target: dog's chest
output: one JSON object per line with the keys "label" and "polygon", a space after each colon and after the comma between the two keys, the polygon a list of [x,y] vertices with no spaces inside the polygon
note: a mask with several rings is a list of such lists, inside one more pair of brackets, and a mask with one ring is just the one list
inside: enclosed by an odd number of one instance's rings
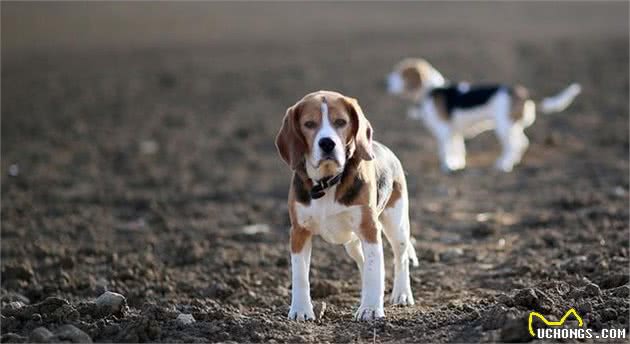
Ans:
{"label": "dog's chest", "polygon": [[360,222],[360,209],[357,207],[347,207],[336,202],[334,198],[336,186],[325,191],[327,192],[321,199],[311,200],[310,205],[296,204],[296,215],[298,223],[309,230],[315,235],[320,235],[325,241],[335,244],[343,244],[353,240],[353,230],[357,228]]}

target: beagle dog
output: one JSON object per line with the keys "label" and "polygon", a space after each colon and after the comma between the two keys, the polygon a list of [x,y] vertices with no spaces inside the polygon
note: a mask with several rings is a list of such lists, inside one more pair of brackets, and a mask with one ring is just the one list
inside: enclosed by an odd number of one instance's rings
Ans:
{"label": "beagle dog", "polygon": [[315,319],[310,294],[309,274],[312,236],[319,235],[328,243],[343,244],[347,253],[356,263],[360,271],[362,283],[360,306],[355,314],[355,320],[369,320],[384,317],[384,304],[385,274],[381,231],[385,235],[393,249],[395,272],[391,302],[400,305],[413,305],[414,301],[410,284],[409,261],[418,266],[416,254],[410,239],[407,186],[402,165],[395,155],[385,146],[372,140],[372,128],[356,100],[332,91],[318,91],[307,95],[287,110],[275,142],[280,155],[293,171],[288,198],[288,207],[291,225],[290,238],[292,281],[292,299],[288,317],[298,321]]}
{"label": "beagle dog", "polygon": [[[500,85],[471,85],[467,83],[450,83],[430,64],[424,59],[409,58],[398,63],[386,79],[388,92],[413,102],[413,106],[409,109],[409,117],[422,120],[437,140],[441,167],[446,172],[463,169],[466,163],[464,138],[471,138],[484,131],[494,129],[497,137],[502,146],[502,152],[495,164],[496,168],[507,173],[520,161],[529,144],[528,140],[523,131],[534,122],[536,115],[536,103],[530,99],[527,89],[519,85],[514,86]],[[580,85],[574,83],[555,96],[544,99],[537,105],[542,113],[551,113],[564,111],[581,91]]]}

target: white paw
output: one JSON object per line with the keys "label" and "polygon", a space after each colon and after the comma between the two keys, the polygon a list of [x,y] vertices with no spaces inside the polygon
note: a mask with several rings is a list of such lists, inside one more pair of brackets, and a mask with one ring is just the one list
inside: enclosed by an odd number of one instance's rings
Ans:
{"label": "white paw", "polygon": [[399,288],[399,291],[395,288],[390,298],[390,302],[394,305],[401,305],[403,306],[414,305],[415,303],[412,292],[410,288]]}
{"label": "white paw", "polygon": [[354,317],[356,321],[369,321],[379,319],[384,317],[384,310],[382,306],[378,307],[360,306],[356,313]]}
{"label": "white paw", "polygon": [[289,319],[292,320],[300,321],[315,320],[315,317],[312,304],[308,303],[310,304],[297,306],[292,305],[289,311],[288,316]]}
{"label": "white paw", "polygon": [[439,165],[441,169],[444,174],[450,174],[464,169],[465,167],[465,163],[461,164],[452,163],[446,164],[443,163]]}
{"label": "white paw", "polygon": [[500,171],[505,172],[510,172],[513,170],[513,166],[514,164],[509,161],[501,160],[500,160],[495,163],[495,168]]}

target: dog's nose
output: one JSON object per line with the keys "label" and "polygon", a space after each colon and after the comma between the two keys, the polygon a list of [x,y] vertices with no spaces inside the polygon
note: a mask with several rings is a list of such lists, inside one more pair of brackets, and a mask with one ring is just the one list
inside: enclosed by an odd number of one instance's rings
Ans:
{"label": "dog's nose", "polygon": [[324,153],[331,153],[335,147],[335,144],[333,140],[329,138],[326,137],[319,140],[318,144]]}

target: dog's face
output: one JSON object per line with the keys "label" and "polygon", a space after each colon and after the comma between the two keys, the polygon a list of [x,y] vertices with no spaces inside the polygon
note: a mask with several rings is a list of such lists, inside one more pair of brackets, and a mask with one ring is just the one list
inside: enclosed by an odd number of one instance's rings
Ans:
{"label": "dog's face", "polygon": [[287,110],[282,126],[276,140],[276,145],[282,158],[292,169],[296,169],[303,161],[310,177],[317,179],[336,175],[343,170],[348,160],[355,154],[361,159],[368,160],[373,159],[372,146],[372,129],[356,100],[335,92],[325,91],[318,91],[308,95]]}
{"label": "dog's face", "polygon": [[391,94],[413,101],[418,99],[427,87],[438,86],[444,83],[443,76],[426,61],[422,59],[410,58],[402,61],[396,65],[391,73],[387,77],[386,83],[387,85],[387,91]]}

